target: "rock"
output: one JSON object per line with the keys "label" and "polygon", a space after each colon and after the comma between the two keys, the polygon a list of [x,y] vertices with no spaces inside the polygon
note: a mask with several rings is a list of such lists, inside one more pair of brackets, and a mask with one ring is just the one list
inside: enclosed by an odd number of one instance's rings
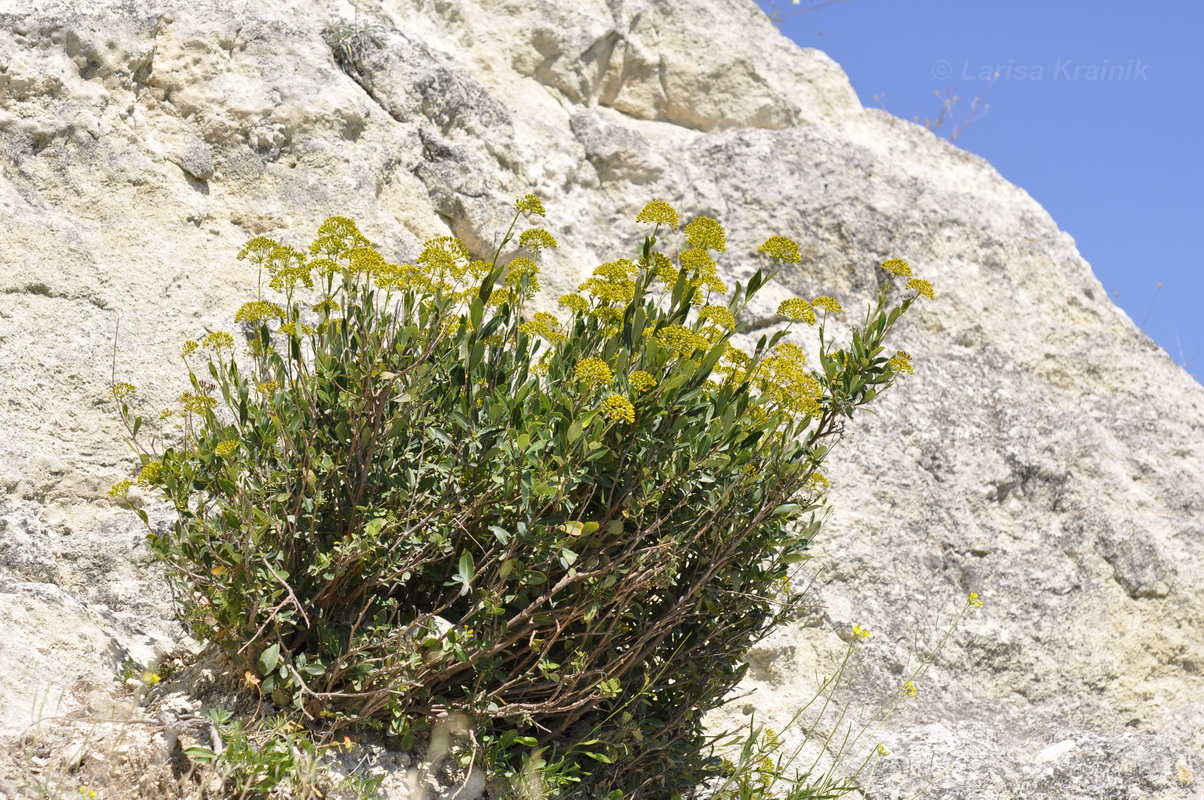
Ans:
{"label": "rock", "polygon": [[[345,7],[327,0],[69,2],[0,0],[0,204],[7,224],[0,250],[0,626],[0,729],[16,731],[29,723],[39,697],[63,695],[71,708],[100,708],[122,658],[146,661],[180,649],[168,592],[147,554],[140,524],[105,494],[136,468],[111,396],[111,380],[133,382],[148,437],[172,433],[157,417],[185,389],[177,357],[181,341],[223,328],[257,284],[254,269],[233,257],[245,239],[265,233],[300,246],[328,215],[351,215],[390,258],[413,259],[423,239],[452,232],[483,253],[502,235],[516,195],[541,195],[561,246],[547,264],[545,308],[598,263],[632,251],[644,233],[632,219],[650,198],[723,220],[731,235],[720,270],[735,280],[752,273],[756,245],[776,232],[799,239],[807,256],[747,313],[758,326],[785,296],[832,294],[850,311],[832,326],[844,335],[878,287],[880,259],[900,256],[937,287],[937,299],[904,318],[895,341],[914,355],[917,371],[853,424],[829,465],[834,513],[797,581],[812,582],[816,610],[756,648],[746,687],[758,720],[780,725],[815,693],[815,676],[833,672],[853,623],[873,629],[837,698],[870,714],[936,645],[970,591],[986,604],[949,637],[909,699],[882,729],[881,797],[909,796],[955,761],[939,785],[947,797],[1184,797],[1195,791],[1204,746],[1204,546],[1198,521],[1204,508],[1204,390],[1114,307],[1069,238],[1034,200],[988,165],[917,126],[860,106],[841,69],[822,53],[793,46],[748,2],[449,0],[358,4],[361,21],[378,26],[378,41],[345,73],[322,34]],[[154,525],[166,519],[147,497]]]}

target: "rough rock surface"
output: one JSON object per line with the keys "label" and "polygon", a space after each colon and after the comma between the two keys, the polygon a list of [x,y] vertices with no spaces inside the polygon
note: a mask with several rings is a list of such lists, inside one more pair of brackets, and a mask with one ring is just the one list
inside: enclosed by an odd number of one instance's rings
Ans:
{"label": "rough rock surface", "polygon": [[[830,671],[854,622],[876,632],[859,650],[846,697],[868,710],[905,680],[909,654],[933,644],[968,592],[979,592],[986,606],[951,637],[919,688],[878,734],[887,749],[867,798],[906,797],[935,777],[931,796],[945,798],[1183,798],[1200,796],[1204,753],[1204,391],[1114,307],[1073,244],[1039,205],[985,163],[916,126],[861,106],[836,63],[784,39],[749,0],[486,0],[330,0],[105,0],[85,6],[63,0],[0,0],[0,379],[0,731],[18,733],[49,706],[86,715],[127,658],[140,663],[185,647],[132,515],[110,505],[105,490],[133,468],[108,393],[111,374],[139,385],[142,408],[162,409],[180,389],[174,360],[181,340],[226,325],[256,278],[234,255],[243,241],[260,233],[303,244],[326,215],[351,215],[386,252],[412,257],[420,240],[451,231],[482,252],[498,235],[512,198],[532,190],[543,198],[562,246],[548,282],[553,295],[638,239],[633,215],[653,197],[723,220],[731,233],[727,274],[747,275],[756,243],[772,232],[793,236],[810,256],[755,313],[765,315],[785,293],[833,294],[853,311],[876,290],[878,260],[902,256],[938,288],[938,300],[907,320],[898,337],[920,369],[853,426],[831,469],[835,511],[809,565],[819,609],[754,652],[747,704],[763,721],[783,720],[815,691],[814,675]],[[321,33],[327,20],[356,15],[378,32],[352,69],[341,70]]]}

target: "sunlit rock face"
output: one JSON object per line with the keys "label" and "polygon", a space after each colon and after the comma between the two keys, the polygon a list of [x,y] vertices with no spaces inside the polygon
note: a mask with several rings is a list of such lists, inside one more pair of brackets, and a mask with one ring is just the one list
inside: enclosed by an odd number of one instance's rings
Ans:
{"label": "sunlit rock face", "polygon": [[[327,215],[350,215],[391,258],[412,260],[422,239],[453,232],[479,253],[491,252],[518,195],[539,194],[561,245],[544,269],[548,298],[570,289],[599,262],[630,254],[642,235],[633,217],[652,198],[724,221],[730,238],[720,271],[740,279],[756,268],[755,247],[771,233],[797,238],[808,256],[765,294],[746,320],[761,326],[785,296],[831,294],[846,306],[845,334],[879,286],[882,258],[904,257],[938,292],[905,318],[896,338],[918,369],[853,423],[828,465],[833,513],[798,581],[811,581],[816,608],[752,652],[747,696],[717,718],[717,726],[756,718],[779,727],[835,667],[854,623],[874,631],[853,657],[840,699],[865,718],[908,677],[973,591],[985,602],[948,640],[910,699],[864,745],[884,744],[871,798],[906,797],[935,777],[932,796],[969,799],[1197,797],[1204,747],[1204,429],[1204,391],[1113,306],[1072,242],[1038,204],[981,160],[910,124],[861,106],[840,68],[821,52],[796,48],[749,1],[433,0],[346,3],[300,0],[78,3],[0,0],[0,293],[0,729],[17,734],[37,716],[95,710],[127,658],[141,663],[188,647],[132,514],[111,504],[105,492],[134,468],[108,389],[113,377],[138,385],[137,403],[151,417],[182,391],[177,357],[182,340],[227,326],[257,278],[235,255],[243,242],[261,233],[301,246]],[[341,68],[322,29],[337,19],[373,26]]]}

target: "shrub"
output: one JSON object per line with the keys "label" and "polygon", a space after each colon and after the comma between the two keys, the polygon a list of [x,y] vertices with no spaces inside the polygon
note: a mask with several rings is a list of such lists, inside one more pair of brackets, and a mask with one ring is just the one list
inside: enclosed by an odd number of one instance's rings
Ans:
{"label": "shrub", "polygon": [[[905,352],[887,356],[883,343],[900,316],[931,286],[913,278],[901,294],[892,287],[911,270],[892,259],[876,303],[846,349],[832,346],[823,323],[843,311],[833,298],[789,299],[778,310],[790,324],[745,352],[733,343],[742,310],[779,268],[800,261],[796,243],[775,235],[760,248],[769,265],[729,291],[712,256],[726,250],[725,231],[705,216],[685,224],[676,257],[657,249],[661,234],[678,236],[678,214],[664,202],[650,203],[637,219],[654,227],[637,256],[601,264],[577,292],[560,298],[568,317],[524,312],[539,285],[538,253],[557,244],[550,233],[534,227],[516,237],[522,255],[500,259],[523,215],[543,215],[540,200],[527,195],[491,261],[479,260],[450,236],[429,240],[413,265],[388,263],[348,218],[327,219],[307,252],[257,237],[239,253],[260,270],[260,294],[234,315],[248,341],[246,358],[234,358],[234,337],[221,331],[183,345],[191,387],[181,398],[181,441],[158,456],[145,452],[138,483],[159,487],[175,508],[177,521],[149,538],[171,574],[182,615],[198,635],[221,644],[260,676],[262,691],[330,730],[349,724],[386,726],[407,745],[434,720],[461,712],[473,720],[475,756],[498,776],[522,774],[521,761],[551,765],[576,796],[676,796],[720,769],[701,730],[701,719],[741,679],[747,650],[800,604],[788,577],[819,528],[824,479],[819,470],[848,417],[912,367]],[[819,368],[808,370],[802,349],[785,338],[795,325],[818,326]],[[120,404],[135,442],[141,422]]]}

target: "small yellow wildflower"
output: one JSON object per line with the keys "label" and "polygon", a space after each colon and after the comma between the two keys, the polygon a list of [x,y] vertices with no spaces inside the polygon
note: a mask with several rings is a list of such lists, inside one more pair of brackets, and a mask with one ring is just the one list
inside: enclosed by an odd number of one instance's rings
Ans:
{"label": "small yellow wildflower", "polygon": [[726,248],[726,233],[722,226],[714,218],[704,217],[698,217],[687,223],[684,229],[686,240],[692,247],[725,252]]}
{"label": "small yellow wildflower", "polygon": [[492,291],[488,300],[489,305],[501,306],[512,301],[513,294],[509,288],[499,288]]}
{"label": "small yellow wildflower", "polygon": [[574,377],[580,382],[591,388],[609,385],[613,380],[613,370],[607,363],[597,357],[590,357],[578,362],[574,368]]}
{"label": "small yellow wildflower", "polygon": [[804,321],[811,325],[816,324],[817,318],[811,304],[807,301],[801,298],[791,298],[781,303],[777,310],[777,314],[792,321]]}
{"label": "small yellow wildflower", "polygon": [[141,470],[136,480],[139,486],[144,487],[160,483],[162,480],[164,469],[162,462],[157,460],[146,463]]}
{"label": "small yellow wildflower", "polygon": [[690,357],[695,351],[707,347],[707,340],[702,336],[681,325],[665,326],[656,332],[655,337],[659,343],[679,357]]}
{"label": "small yellow wildflower", "polygon": [[653,201],[648,203],[636,217],[636,221],[643,223],[663,224],[675,229],[680,225],[679,215],[675,209],[667,203],[662,201]]}
{"label": "small yellow wildflower", "polygon": [[882,262],[880,267],[897,276],[911,277],[912,273],[908,262],[897,258],[893,258]]}
{"label": "small yellow wildflower", "polygon": [[653,375],[646,371],[639,370],[631,373],[628,377],[629,383],[635,392],[640,393],[649,391],[657,386],[657,380]]}
{"label": "small yellow wildflower", "polygon": [[870,631],[857,625],[854,625],[852,633],[854,640],[861,639],[868,639],[871,635]]}
{"label": "small yellow wildflower", "polygon": [[124,499],[128,497],[129,490],[133,485],[133,481],[127,479],[114,484],[107,493],[109,497]]}
{"label": "small yellow wildflower", "polygon": [[842,313],[842,305],[836,300],[829,296],[820,296],[811,301],[812,305],[830,313],[838,314]]}
{"label": "small yellow wildflower", "polygon": [[276,381],[271,380],[258,383],[257,390],[260,394],[264,394],[266,395],[275,392],[279,385]]}
{"label": "small yellow wildflower", "polygon": [[610,303],[629,303],[634,299],[635,285],[633,280],[605,280],[594,276],[577,287],[599,300]]}
{"label": "small yellow wildflower", "polygon": [[634,422],[634,407],[628,399],[618,394],[611,394],[601,403],[601,411],[606,418],[615,421],[624,421],[630,424]]}
{"label": "small yellow wildflower", "polygon": [[329,315],[340,308],[339,303],[332,298],[329,297],[312,306],[312,310],[317,313]]}
{"label": "small yellow wildflower", "polygon": [[968,597],[968,605],[975,607],[982,607],[983,604],[982,601],[977,593],[970,593]]}
{"label": "small yellow wildflower", "polygon": [[152,686],[161,682],[161,676],[152,671],[146,671],[142,677],[142,682],[148,686]]}
{"label": "small yellow wildflower", "polygon": [[199,342],[195,340],[186,340],[182,347],[180,354],[182,358],[186,358],[195,352],[200,346]]}
{"label": "small yellow wildflower", "polygon": [[538,275],[540,270],[537,264],[529,258],[520,257],[514,259],[508,264],[504,284],[511,289],[520,287],[526,278],[527,290],[531,292],[539,291]]}
{"label": "small yellow wildflower", "polygon": [[610,281],[621,282],[627,281],[638,273],[638,268],[634,263],[627,259],[618,259],[618,260],[604,263],[593,270],[593,275],[601,277]]}
{"label": "small yellow wildflower", "polygon": [[564,341],[565,335],[559,331],[560,321],[553,315],[546,312],[537,312],[532,320],[519,326],[519,331],[534,336],[540,336],[555,344]]}
{"label": "small yellow wildflower", "polygon": [[186,392],[180,395],[179,401],[185,410],[194,413],[202,414],[216,406],[216,400],[212,396],[195,394]]}
{"label": "small yellow wildflower", "polygon": [[920,295],[930,299],[934,299],[934,289],[929,281],[917,278],[913,278],[907,282],[906,288],[916,291]]}
{"label": "small yellow wildflower", "polygon": [[776,235],[771,237],[758,248],[758,253],[766,253],[776,260],[791,263],[798,263],[802,261],[798,243],[788,238]]}
{"label": "small yellow wildflower", "polygon": [[546,216],[546,211],[540,199],[535,194],[527,194],[526,196],[515,201],[515,207],[517,211],[532,214],[539,216]]}
{"label": "small yellow wildflower", "polygon": [[558,302],[572,310],[578,312],[584,312],[588,310],[589,306],[589,301],[581,295],[576,293],[570,293],[564,295],[559,298]]}
{"label": "small yellow wildflower", "polygon": [[806,486],[809,490],[818,492],[825,490],[830,486],[830,482],[822,473],[814,472],[808,478],[806,482]]}
{"label": "small yellow wildflower", "polygon": [[658,252],[653,252],[647,262],[641,260],[641,266],[650,269],[657,279],[671,286],[676,282],[679,272],[672,262],[664,253]]}
{"label": "small yellow wildflower", "polygon": [[235,440],[225,440],[214,446],[214,451],[217,455],[225,457],[234,452],[240,445],[239,441]]}
{"label": "small yellow wildflower", "polygon": [[249,255],[256,261],[262,261],[271,255],[280,245],[272,239],[261,236],[253,238],[246,243],[237,255],[237,260],[245,260]]}
{"label": "small yellow wildflower", "polygon": [[894,357],[889,360],[888,365],[896,372],[905,372],[910,374],[914,374],[914,368],[911,362],[911,355],[905,351],[899,350]]}
{"label": "small yellow wildflower", "polygon": [[884,758],[888,756],[889,752],[883,744],[879,743],[876,748],[876,750],[879,756]]}
{"label": "small yellow wildflower", "polygon": [[731,311],[725,306],[717,304],[710,304],[699,310],[699,320],[711,320],[717,325],[729,331],[734,329],[736,322],[735,318]]}
{"label": "small yellow wildflower", "polygon": [[254,322],[274,318],[283,318],[285,314],[283,309],[277,304],[262,300],[245,303],[236,313],[235,322]]}
{"label": "small yellow wildflower", "polygon": [[519,242],[520,246],[538,252],[543,249],[550,248],[555,248],[559,245],[556,240],[550,233],[543,229],[537,228],[533,228],[520,233]]}
{"label": "small yellow wildflower", "polygon": [[806,364],[806,356],[801,347],[791,342],[782,342],[774,347],[773,353],[776,357],[789,360],[800,366]]}
{"label": "small yellow wildflower", "polygon": [[902,690],[904,695],[911,697],[916,697],[918,694],[918,689],[913,681],[907,681],[904,685]]}
{"label": "small yellow wildflower", "polygon": [[133,384],[126,382],[119,382],[113,385],[112,391],[113,399],[120,400],[136,393],[137,389]]}
{"label": "small yellow wildflower", "polygon": [[205,348],[214,350],[231,349],[235,346],[233,337],[230,333],[223,331],[210,332],[200,340],[200,344]]}

